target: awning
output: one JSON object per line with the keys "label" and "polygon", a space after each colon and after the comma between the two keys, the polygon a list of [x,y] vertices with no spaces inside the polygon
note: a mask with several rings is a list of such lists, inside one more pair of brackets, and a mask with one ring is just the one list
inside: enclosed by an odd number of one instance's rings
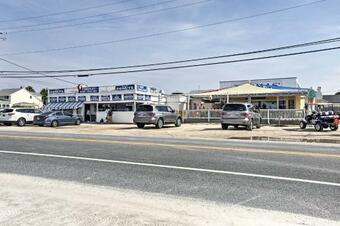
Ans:
{"label": "awning", "polygon": [[202,97],[217,96],[232,96],[251,95],[268,95],[289,94],[297,94],[302,92],[295,90],[284,90],[278,89],[264,88],[256,86],[249,84],[244,84],[234,87],[221,89],[219,90],[201,93],[195,94],[190,95],[193,96],[198,96]]}
{"label": "awning", "polygon": [[83,104],[83,102],[64,102],[62,103],[49,103],[49,104],[45,106],[44,110],[46,111],[63,110],[72,110],[81,108]]}

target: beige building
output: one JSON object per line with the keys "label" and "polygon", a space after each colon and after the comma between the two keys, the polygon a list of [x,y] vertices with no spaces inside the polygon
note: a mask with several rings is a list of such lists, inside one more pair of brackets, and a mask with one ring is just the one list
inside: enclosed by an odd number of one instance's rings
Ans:
{"label": "beige building", "polygon": [[28,91],[24,88],[16,88],[12,89],[6,89],[0,90],[0,110],[1,108],[14,107],[27,107],[42,108],[43,104],[41,95],[36,93],[32,93]]}
{"label": "beige building", "polygon": [[265,88],[254,85],[247,83],[243,84],[228,88],[224,88],[190,95],[190,109],[210,109],[214,108],[219,109],[226,103],[239,102],[247,102],[252,103],[257,106],[263,109],[304,109],[305,104],[309,103],[314,100],[310,100],[307,96],[307,89],[283,89]]}

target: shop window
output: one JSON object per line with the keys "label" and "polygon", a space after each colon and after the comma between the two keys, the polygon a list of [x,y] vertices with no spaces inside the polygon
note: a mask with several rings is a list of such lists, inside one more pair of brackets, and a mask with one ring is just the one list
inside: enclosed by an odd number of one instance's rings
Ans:
{"label": "shop window", "polygon": [[279,103],[279,109],[286,109],[286,101],[284,100],[280,100]]}
{"label": "shop window", "polygon": [[295,100],[288,100],[288,108],[291,109],[295,109]]}

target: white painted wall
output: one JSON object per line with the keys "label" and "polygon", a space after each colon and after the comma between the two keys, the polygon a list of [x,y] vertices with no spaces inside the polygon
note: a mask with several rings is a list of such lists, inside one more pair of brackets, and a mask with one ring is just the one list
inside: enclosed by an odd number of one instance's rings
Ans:
{"label": "white painted wall", "polygon": [[40,95],[39,97],[34,95],[33,95],[24,88],[14,93],[10,96],[10,106],[20,103],[28,103],[37,105],[40,109],[41,107],[42,109],[43,103]]}
{"label": "white painted wall", "polygon": [[[122,112],[118,111],[113,111],[112,114],[112,123],[133,123],[134,113],[135,112],[129,111]],[[102,119],[105,123],[106,121],[107,112],[97,112],[96,121],[99,123]]]}

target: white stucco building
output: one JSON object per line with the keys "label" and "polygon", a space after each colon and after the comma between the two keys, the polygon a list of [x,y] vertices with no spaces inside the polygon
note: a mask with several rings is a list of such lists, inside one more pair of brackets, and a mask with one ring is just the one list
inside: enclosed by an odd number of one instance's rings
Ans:
{"label": "white stucco building", "polygon": [[45,111],[62,110],[81,116],[85,121],[96,122],[107,122],[107,117],[109,112],[112,113],[112,123],[132,123],[136,107],[141,104],[148,103],[158,104],[165,103],[165,98],[160,90],[152,87],[138,84],[128,84],[126,85],[96,86],[86,87],[62,88],[48,90],[48,104],[45,108]]}
{"label": "white stucco building", "polygon": [[43,104],[41,95],[36,93],[32,93],[28,91],[24,88],[14,88],[12,89],[6,89],[0,90],[0,109],[3,108],[19,106],[31,107],[38,108],[42,108]]}

